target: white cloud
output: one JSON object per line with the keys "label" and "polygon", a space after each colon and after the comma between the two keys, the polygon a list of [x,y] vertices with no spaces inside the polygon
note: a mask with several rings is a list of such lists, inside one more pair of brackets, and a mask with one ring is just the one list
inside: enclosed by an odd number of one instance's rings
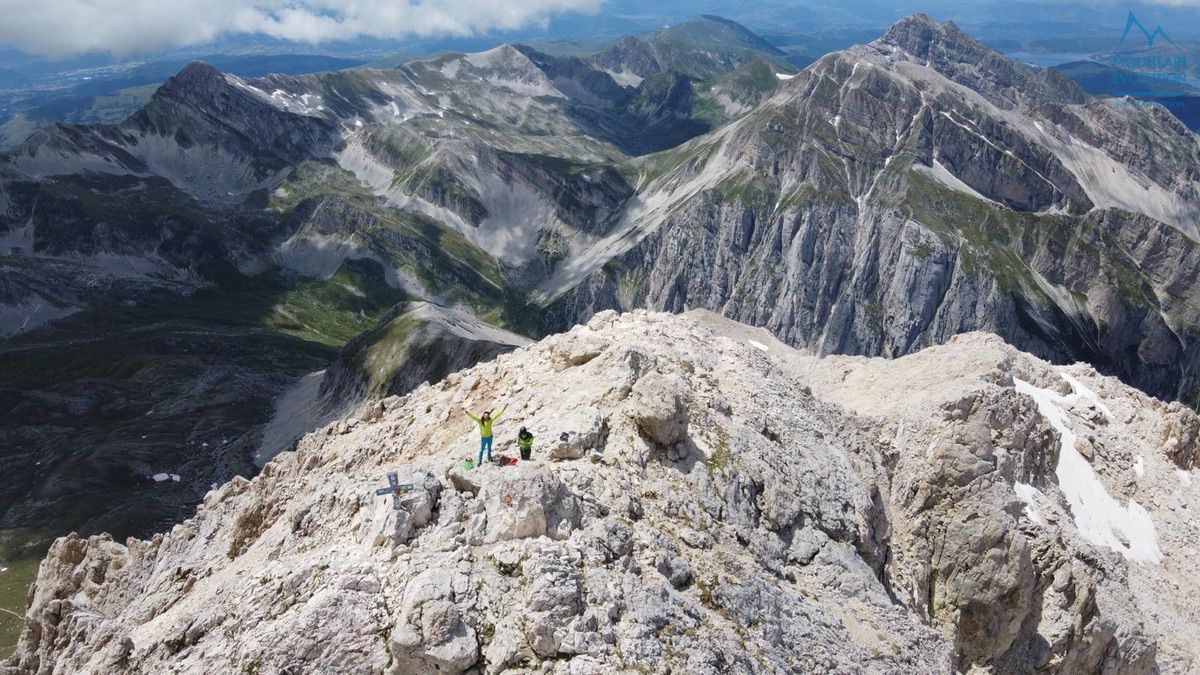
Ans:
{"label": "white cloud", "polygon": [[29,0],[0,0],[0,43],[53,57],[94,51],[124,54],[172,46],[203,43],[226,34],[252,33],[290,40],[315,43],[360,37],[388,38],[473,35],[493,30],[514,29],[547,21],[557,13],[597,11],[601,0]]}

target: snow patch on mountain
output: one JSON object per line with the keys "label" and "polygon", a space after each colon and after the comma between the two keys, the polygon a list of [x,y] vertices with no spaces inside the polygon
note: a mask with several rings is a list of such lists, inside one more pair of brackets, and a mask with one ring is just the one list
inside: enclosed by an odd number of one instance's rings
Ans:
{"label": "snow patch on mountain", "polygon": [[1060,375],[1071,387],[1075,394],[1093,405],[1106,417],[1109,422],[1116,420],[1111,410],[1104,402],[1097,393],[1087,386],[1080,380],[1068,372],[1060,371]]}
{"label": "snow patch on mountain", "polygon": [[1018,378],[1013,378],[1017,391],[1031,397],[1037,402],[1039,410],[1061,436],[1061,451],[1055,472],[1062,490],[1071,508],[1071,512],[1080,534],[1091,543],[1117,551],[1127,558],[1141,563],[1158,564],[1162,559],[1152,518],[1142,506],[1132,499],[1123,507],[1111,496],[1088,462],[1076,449],[1077,436],[1064,409],[1084,397],[1077,392],[1064,396],[1052,390],[1040,388]]}
{"label": "snow patch on mountain", "polygon": [[1023,512],[1033,522],[1040,525],[1044,525],[1045,521],[1035,506],[1035,500],[1042,493],[1030,484],[1019,482],[1014,482],[1014,490],[1025,505]]}
{"label": "snow patch on mountain", "polygon": [[254,85],[242,78],[225,72],[222,76],[226,82],[238,88],[248,92],[260,100],[271,105],[282,109],[286,109],[282,104],[280,100],[267,93],[266,91]]}

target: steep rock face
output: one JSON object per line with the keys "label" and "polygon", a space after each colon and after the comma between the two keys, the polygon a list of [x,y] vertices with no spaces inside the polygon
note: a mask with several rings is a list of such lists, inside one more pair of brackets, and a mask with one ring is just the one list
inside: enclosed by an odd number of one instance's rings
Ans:
{"label": "steep rock face", "polygon": [[[1194,203],[1197,197],[1196,183],[1200,178],[1196,164],[1194,134],[1165,108],[1157,106],[1147,108],[1135,125],[1122,123],[1122,109],[1113,105],[1111,101],[1091,101],[1079,107],[1047,107],[1043,109],[1048,118],[1091,147],[1106,148],[1111,156],[1120,158],[1122,163],[1134,168],[1155,183],[1186,196]],[[1150,143],[1144,141],[1148,136],[1165,141]]]}
{"label": "steep rock face", "polygon": [[[951,27],[917,17],[906,19],[876,43],[826,57],[791,80],[762,107],[724,129],[642,162],[643,181],[620,226],[578,258],[591,264],[565,265],[540,288],[554,300],[546,324],[565,327],[603,308],[709,309],[770,329],[788,343],[828,353],[905,354],[972,329],[998,333],[1023,348],[1054,360],[1087,360],[1159,396],[1192,400],[1199,390],[1195,333],[1197,294],[1175,274],[1196,267],[1195,220],[1200,144],[1164,111],[1119,109],[1103,101],[1081,101],[1078,89],[1003,58]],[[1161,168],[1134,152],[1129,166],[1117,164],[1132,139],[1150,137],[1163,148]],[[1087,125],[1098,129],[1080,137],[1071,130]]]}
{"label": "steep rock face", "polygon": [[[1187,279],[1200,262],[1196,242],[1151,219],[1099,212],[1077,221],[1058,218],[996,225],[981,213],[982,235],[1010,242],[1010,249],[950,240],[917,221],[885,215],[861,224],[841,207],[815,205],[803,212],[757,216],[763,211],[703,202],[690,205],[637,247],[615,259],[556,304],[547,317],[570,321],[608,307],[650,306],[677,312],[694,307],[710,308],[738,320],[768,327],[785,341],[825,353],[902,355],[970,330],[991,331],[1028,350],[1054,360],[1086,360],[1152,393],[1194,402],[1196,393],[1198,295]],[[958,219],[957,199],[949,194],[940,207],[948,219]]]}
{"label": "steep rock face", "polygon": [[[1190,472],[1181,472],[1166,436],[1179,433],[1176,404],[1164,404],[1080,366],[1048,369],[991,337],[970,335],[890,363],[834,358],[844,364],[816,374],[812,388],[880,423],[880,435],[891,439],[898,456],[891,499],[900,512],[893,550],[898,569],[896,589],[944,626],[958,625],[959,668],[966,669],[973,650],[1000,671],[1088,672],[1109,668],[1130,672],[1186,672],[1195,667],[1196,641],[1164,626],[1190,620],[1190,608],[1155,628],[1132,617],[1159,603],[1181,609],[1170,594],[1171,545],[1194,536],[1174,515],[1194,497]],[[938,408],[934,419],[915,420],[913,410]],[[980,593],[995,600],[986,613],[975,602]],[[970,357],[977,365],[964,367],[962,345],[973,344]],[[988,385],[963,389],[961,382],[977,377]],[[1094,620],[1078,624],[1080,611]]]}
{"label": "steep rock face", "polygon": [[[369,421],[327,426],[268,464],[254,481],[238,479],[209,494],[195,518],[150,541],[63,538],[43,564],[18,652],[7,668],[15,672],[219,669],[421,672],[539,668],[553,672],[818,670],[875,672],[1038,671],[1188,672],[1200,656],[1188,630],[1197,609],[1176,591],[1200,581],[1188,511],[1200,506],[1194,486],[1171,457],[1194,456],[1196,418],[1083,367],[1055,368],[978,333],[900,360],[802,356],[762,331],[704,313],[683,316],[604,313],[588,324],[415,390]],[[451,412],[462,403],[481,405],[504,396],[510,407],[498,429],[502,446],[517,425],[528,426],[538,439],[533,462],[463,471],[460,457],[473,449],[474,426]],[[590,438],[578,459],[545,463],[540,452],[560,432]],[[393,467],[411,487],[398,511],[372,491]],[[1114,510],[1075,501],[1080,489],[1128,504]]]}

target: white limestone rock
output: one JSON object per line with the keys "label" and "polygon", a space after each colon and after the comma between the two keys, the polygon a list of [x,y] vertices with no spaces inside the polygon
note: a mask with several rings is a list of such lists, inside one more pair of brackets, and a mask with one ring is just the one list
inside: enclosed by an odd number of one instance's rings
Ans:
{"label": "white limestone rock", "polygon": [[[312,433],[250,480],[238,478],[208,494],[194,518],[150,540],[66,537],[52,545],[31,594],[27,624],[8,672],[234,672],[493,673],[521,669],[553,673],[663,672],[714,673],[801,672],[1189,672],[1200,659],[1194,603],[1177,602],[1200,583],[1198,489],[1180,477],[1193,460],[1197,421],[1190,411],[1155,401],[1083,366],[1052,366],[977,333],[897,360],[806,356],[773,343],[766,352],[746,341],[746,327],[707,313],[676,315],[637,313],[598,319],[391,401],[374,417]],[[495,399],[510,396],[510,409],[495,428],[500,443],[526,425],[547,445],[561,427],[585,459],[463,469],[462,458],[478,448],[475,424],[443,413],[465,399]],[[1097,539],[1071,498],[1074,476],[1059,476],[1070,433],[1090,448],[1091,485],[1128,513],[1144,512],[1162,561],[1137,559],[1127,542]],[[398,510],[374,492],[389,469],[414,486]],[[578,340],[607,346],[580,366],[555,360]],[[1026,391],[1054,391],[1045,408]],[[1145,475],[1130,479],[1138,455]]]}

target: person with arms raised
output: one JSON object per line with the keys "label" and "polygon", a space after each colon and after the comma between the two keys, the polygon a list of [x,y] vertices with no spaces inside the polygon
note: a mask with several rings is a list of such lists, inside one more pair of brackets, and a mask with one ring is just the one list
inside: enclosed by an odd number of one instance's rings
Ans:
{"label": "person with arms raised", "polygon": [[481,415],[477,416],[471,412],[469,408],[464,404],[463,408],[467,415],[478,425],[481,438],[477,466],[481,466],[483,461],[484,451],[487,451],[488,462],[492,461],[493,429],[493,425],[503,414],[506,408],[506,405],[500,407],[493,416],[491,409],[483,411]]}

